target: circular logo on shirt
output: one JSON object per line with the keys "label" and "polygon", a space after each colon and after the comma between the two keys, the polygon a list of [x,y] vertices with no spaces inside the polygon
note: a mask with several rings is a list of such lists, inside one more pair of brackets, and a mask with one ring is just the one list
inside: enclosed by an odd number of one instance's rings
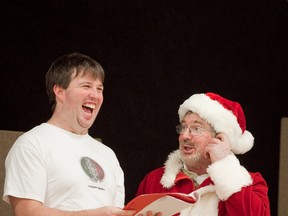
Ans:
{"label": "circular logo on shirt", "polygon": [[81,165],[85,173],[89,176],[91,180],[97,183],[102,181],[104,177],[104,171],[100,165],[92,159],[88,157],[82,157],[81,160]]}

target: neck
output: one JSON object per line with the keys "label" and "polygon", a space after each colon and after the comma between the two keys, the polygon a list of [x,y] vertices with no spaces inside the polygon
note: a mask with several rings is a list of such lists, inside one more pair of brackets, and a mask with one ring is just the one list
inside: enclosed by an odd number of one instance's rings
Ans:
{"label": "neck", "polygon": [[190,165],[184,164],[184,169],[186,169],[186,171],[196,173],[198,175],[208,174],[207,173],[207,167],[201,168],[203,167],[188,166]]}
{"label": "neck", "polygon": [[72,126],[62,119],[56,118],[53,114],[52,117],[46,122],[48,123],[55,126],[63,129],[72,133],[80,135],[84,135],[88,133],[88,129],[86,128],[78,127],[74,127]]}

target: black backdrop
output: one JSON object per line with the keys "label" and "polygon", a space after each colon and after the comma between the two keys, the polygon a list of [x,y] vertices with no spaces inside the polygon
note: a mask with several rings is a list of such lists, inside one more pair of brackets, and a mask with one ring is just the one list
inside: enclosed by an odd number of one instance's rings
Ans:
{"label": "black backdrop", "polygon": [[25,131],[48,119],[50,115],[44,84],[44,76],[51,62],[60,55],[76,51],[89,55],[101,63],[106,72],[104,103],[94,125],[90,131],[91,136],[101,137],[104,143],[115,151],[120,161],[126,177],[126,202],[133,197],[140,181],[147,172],[163,164],[168,154],[178,146],[175,126],[178,122],[177,110],[180,104],[193,93],[213,91],[242,104],[247,120],[247,128],[255,137],[255,146],[250,152],[239,157],[242,163],[251,171],[260,171],[266,179],[270,189],[269,194],[273,216],[277,214],[280,118],[288,115],[287,56],[287,46],[288,2],[275,0],[267,1],[258,0],[242,1],[174,1],[122,0],[88,1],[84,0],[72,1],[11,1],[1,0],[1,62],[1,98],[0,129]]}

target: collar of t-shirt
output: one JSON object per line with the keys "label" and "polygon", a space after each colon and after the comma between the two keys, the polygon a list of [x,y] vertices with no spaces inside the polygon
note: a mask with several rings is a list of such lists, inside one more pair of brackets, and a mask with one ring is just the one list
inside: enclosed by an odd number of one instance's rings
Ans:
{"label": "collar of t-shirt", "polygon": [[186,165],[185,163],[182,171],[188,176],[192,179],[196,187],[198,187],[208,176],[208,174],[204,174],[200,175],[196,174],[196,173],[189,170],[188,169]]}

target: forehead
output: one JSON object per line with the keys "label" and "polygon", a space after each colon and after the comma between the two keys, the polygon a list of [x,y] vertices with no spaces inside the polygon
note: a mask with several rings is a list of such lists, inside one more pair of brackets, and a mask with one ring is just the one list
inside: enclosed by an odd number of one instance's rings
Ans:
{"label": "forehead", "polygon": [[93,74],[89,73],[85,73],[84,71],[77,74],[74,72],[71,77],[71,80],[68,86],[78,86],[85,83],[89,83],[89,85],[102,86],[103,88],[103,82],[101,78],[93,76]]}
{"label": "forehead", "polygon": [[82,69],[84,70],[79,71],[78,74],[75,70],[71,75],[71,81],[76,80],[76,79],[78,80],[85,79],[89,78],[88,79],[96,80],[97,79],[101,79],[95,75],[96,74],[91,71],[92,72],[90,72],[86,70]]}
{"label": "forehead", "polygon": [[88,67],[87,68],[83,67],[78,67],[80,68],[75,68],[71,71],[73,71],[71,74],[71,80],[76,79],[74,78],[78,78],[87,77],[95,79],[93,80],[100,79],[103,84],[104,79],[104,74],[101,73],[101,72],[94,68]]}
{"label": "forehead", "polygon": [[202,119],[197,113],[189,112],[183,117],[183,118],[181,122],[183,123],[190,124],[194,124],[192,123],[196,124],[207,125],[209,124],[205,121],[207,120]]}

